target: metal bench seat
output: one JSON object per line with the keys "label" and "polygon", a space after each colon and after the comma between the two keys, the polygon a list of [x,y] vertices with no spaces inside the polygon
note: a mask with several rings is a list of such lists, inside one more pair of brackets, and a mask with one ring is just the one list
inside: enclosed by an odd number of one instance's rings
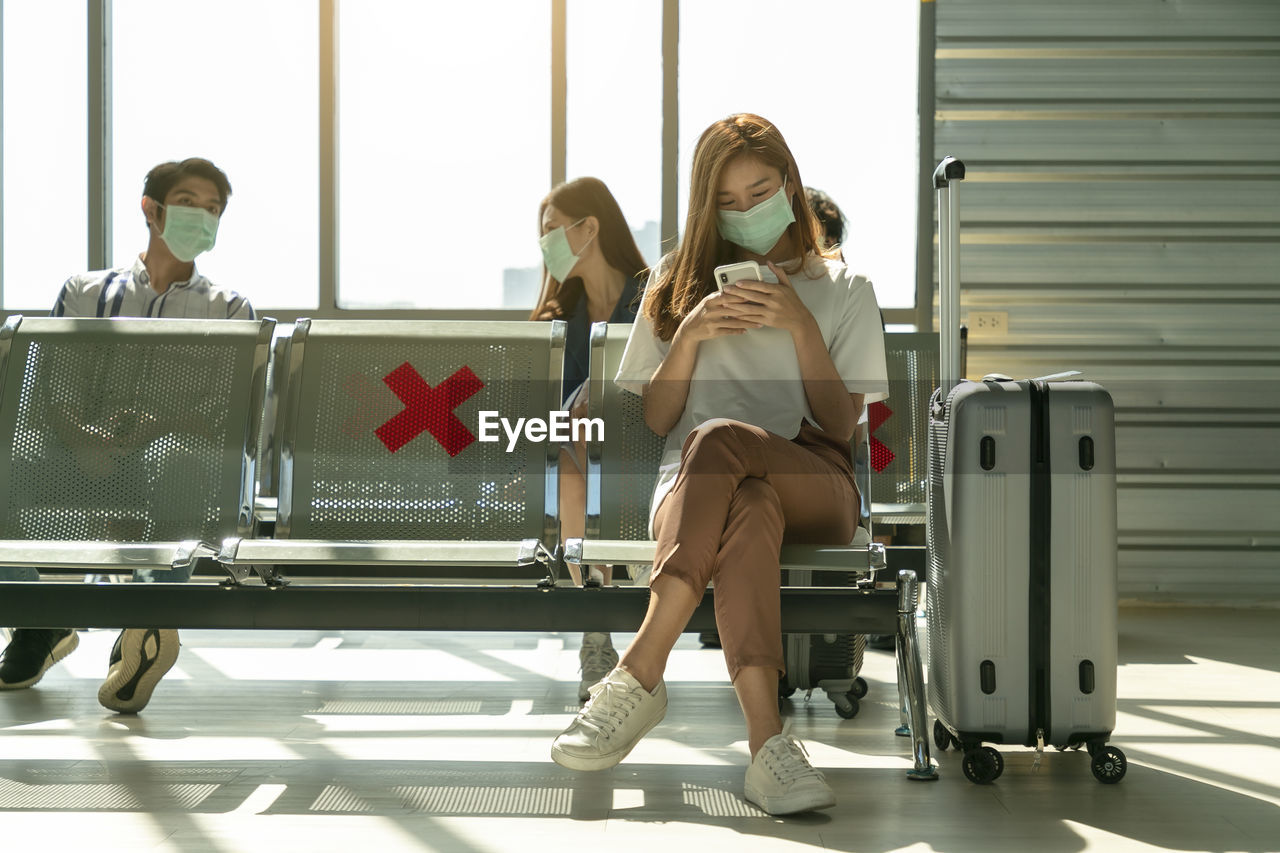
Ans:
{"label": "metal bench seat", "polygon": [[281,426],[273,431],[277,464],[270,478],[277,490],[273,539],[235,537],[221,544],[217,560],[230,569],[268,565],[298,568],[322,566],[449,566],[480,571],[486,567],[535,566],[548,575],[558,548],[556,442],[520,439],[512,447],[500,430],[497,442],[476,433],[482,411],[511,421],[547,418],[560,407],[565,323],[450,321],[302,321],[296,323],[287,348],[288,368],[272,371],[283,390]]}
{"label": "metal bench seat", "polygon": [[[42,572],[115,573],[145,570],[189,570],[197,559],[213,555],[212,542],[252,532],[255,460],[273,320],[245,321],[119,318],[107,319],[29,318],[14,314],[0,328],[0,503],[0,566],[32,567]],[[24,608],[25,595],[43,596],[19,584],[4,590],[5,608]]]}

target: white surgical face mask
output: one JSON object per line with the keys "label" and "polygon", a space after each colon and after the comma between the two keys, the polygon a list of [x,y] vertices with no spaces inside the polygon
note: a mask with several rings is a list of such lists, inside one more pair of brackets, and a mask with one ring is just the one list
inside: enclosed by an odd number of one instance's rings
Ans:
{"label": "white surgical face mask", "polygon": [[782,185],[775,194],[746,211],[718,210],[718,229],[723,238],[758,255],[765,255],[775,246],[787,228],[795,219],[791,204],[785,194],[785,176]]}
{"label": "white surgical face mask", "polygon": [[[565,226],[559,226],[539,238],[539,243],[545,265],[552,278],[563,283],[581,258],[581,252],[594,238],[595,234],[584,243],[578,254],[574,254],[568,242]],[[575,227],[585,221],[585,217],[567,227]]]}
{"label": "white surgical face mask", "polygon": [[177,205],[169,205],[157,204],[166,210],[164,229],[160,236],[176,259],[185,262],[192,262],[196,256],[213,248],[215,244],[219,218],[202,208]]}

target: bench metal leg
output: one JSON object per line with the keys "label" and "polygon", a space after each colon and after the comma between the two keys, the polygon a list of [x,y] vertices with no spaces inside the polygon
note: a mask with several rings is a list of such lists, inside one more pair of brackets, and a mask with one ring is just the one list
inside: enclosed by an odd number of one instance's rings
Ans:
{"label": "bench metal leg", "polygon": [[936,780],[939,775],[930,760],[922,668],[916,630],[916,611],[918,592],[918,580],[914,571],[903,570],[898,573],[899,598],[898,603],[897,649],[899,685],[906,684],[908,722],[911,732],[914,767],[906,773],[910,780]]}
{"label": "bench metal leg", "polygon": [[901,646],[895,643],[895,658],[897,673],[897,686],[899,706],[899,725],[895,731],[895,736],[902,737],[911,737],[911,727],[909,722],[910,704],[907,687],[908,681],[905,656],[901,652]]}

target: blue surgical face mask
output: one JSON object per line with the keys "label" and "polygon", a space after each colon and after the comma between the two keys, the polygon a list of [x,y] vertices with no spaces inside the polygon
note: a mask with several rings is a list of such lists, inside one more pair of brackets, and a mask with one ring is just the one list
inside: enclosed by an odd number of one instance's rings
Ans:
{"label": "blue surgical face mask", "polygon": [[785,194],[785,176],[782,185],[774,195],[746,211],[718,209],[718,230],[723,238],[758,255],[765,255],[775,246],[787,228],[795,219],[791,204]]}
{"label": "blue surgical face mask", "polygon": [[160,236],[176,259],[185,262],[192,262],[196,256],[213,248],[215,244],[219,218],[203,208],[178,205],[165,205],[161,204],[157,206],[166,209],[164,229]]}
{"label": "blue surgical face mask", "polygon": [[[582,250],[594,239],[595,234],[584,243],[578,254],[574,254],[568,242],[565,226],[559,226],[540,237],[539,243],[545,265],[552,278],[563,283],[570,274],[580,259]],[[567,227],[575,227],[585,221],[585,217]]]}

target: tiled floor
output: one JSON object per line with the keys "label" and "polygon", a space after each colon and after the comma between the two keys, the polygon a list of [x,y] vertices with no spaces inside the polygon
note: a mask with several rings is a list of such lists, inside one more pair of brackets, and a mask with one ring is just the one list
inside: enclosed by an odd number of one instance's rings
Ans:
{"label": "tiled floor", "polygon": [[841,798],[833,811],[784,819],[763,816],[739,798],[747,754],[740,715],[718,652],[700,650],[693,636],[681,640],[667,675],[671,706],[666,720],[615,770],[577,775],[550,762],[549,743],[575,710],[577,637],[560,635],[185,631],[183,655],[142,716],[122,718],[101,710],[94,699],[114,633],[85,632],[80,649],[31,690],[0,695],[0,816],[8,850],[16,838],[47,851],[348,851],[727,850],[955,851],[1280,850],[1280,611],[1140,607],[1121,610],[1120,718],[1114,740],[1131,760],[1127,778],[1117,786],[1095,782],[1083,752],[1046,754],[1037,770],[1032,750],[1007,749],[1005,774],[989,787],[965,781],[954,752],[936,755],[942,777],[936,782],[907,781],[908,741],[893,735],[897,714],[891,655],[871,652],[864,672],[872,688],[857,719],[840,720],[825,697],[795,698],[788,717]]}

